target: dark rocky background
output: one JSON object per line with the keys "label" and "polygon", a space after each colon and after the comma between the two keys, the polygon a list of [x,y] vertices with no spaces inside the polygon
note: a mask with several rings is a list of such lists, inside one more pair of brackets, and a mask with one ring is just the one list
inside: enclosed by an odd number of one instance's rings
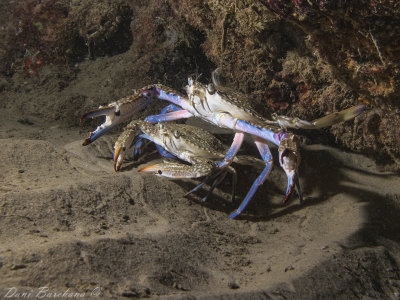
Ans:
{"label": "dark rocky background", "polygon": [[[209,80],[209,74],[216,66],[221,67],[229,85],[248,94],[255,107],[266,115],[273,111],[310,120],[330,112],[343,109],[360,101],[369,103],[369,110],[354,123],[337,125],[328,130],[305,133],[313,141],[319,138],[331,143],[337,143],[351,150],[367,154],[392,169],[399,169],[400,146],[399,85],[400,27],[400,9],[397,1],[252,1],[202,1],[196,0],[174,1],[43,1],[27,0],[13,2],[3,1],[1,38],[3,45],[1,55],[2,90],[7,89],[6,82],[23,69],[26,77],[43,77],[42,68],[50,65],[68,69],[74,79],[74,65],[80,62],[130,52],[128,66],[134,66],[124,76],[124,82],[118,84],[133,88],[141,87],[142,82],[134,77],[138,74],[148,82],[162,82],[177,88],[183,87],[189,74],[201,73],[204,81]],[[66,78],[61,88],[72,78]],[[77,120],[70,119],[71,125]]]}

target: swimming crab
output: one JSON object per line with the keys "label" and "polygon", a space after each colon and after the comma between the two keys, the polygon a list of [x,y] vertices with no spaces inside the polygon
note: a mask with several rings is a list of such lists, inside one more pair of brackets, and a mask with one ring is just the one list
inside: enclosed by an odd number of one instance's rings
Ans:
{"label": "swimming crab", "polygon": [[[225,146],[217,138],[207,131],[198,127],[184,124],[178,124],[171,122],[165,122],[153,123],[140,120],[134,120],[128,124],[124,131],[117,140],[114,147],[114,167],[115,171],[119,170],[123,161],[124,153],[137,138],[150,140],[155,144],[162,157],[166,158],[163,163],[148,166],[139,170],[139,172],[151,173],[155,175],[171,178],[197,178],[207,176],[203,183],[188,193],[193,192],[206,183],[207,179],[212,178],[216,178],[207,194],[203,199],[204,202],[219,183],[222,182],[228,172],[232,174],[233,181],[232,188],[232,202],[235,196],[235,187],[237,180],[237,175],[235,169],[230,166],[219,167],[218,161],[224,158],[226,150]],[[185,163],[179,162],[177,159],[184,161]]]}
{"label": "swimming crab", "polygon": [[[157,115],[147,117],[145,121],[153,123],[183,119],[195,116],[220,127],[232,129],[235,133],[232,144],[225,156],[217,166],[222,167],[230,165],[233,159],[242,145],[245,133],[251,135],[265,164],[264,169],[254,182],[248,193],[236,211],[231,214],[229,218],[234,218],[241,213],[250,201],[259,187],[266,179],[272,168],[273,160],[267,141],[271,142],[278,147],[280,165],[286,173],[288,180],[286,192],[283,202],[286,203],[295,188],[301,204],[303,198],[298,175],[298,168],[301,160],[299,150],[298,138],[292,133],[287,130],[291,128],[300,129],[318,129],[355,118],[366,108],[364,104],[351,107],[343,111],[333,113],[310,122],[285,116],[273,115],[270,120],[262,117],[249,105],[246,96],[229,88],[221,86],[218,69],[212,73],[213,83],[205,85],[192,78],[188,78],[188,84],[185,88],[187,96],[161,84],[156,84],[149,88],[145,87],[139,91],[145,99],[157,99],[166,100],[172,103],[168,107],[168,111]],[[83,144],[88,144],[100,136],[102,131],[107,131],[116,125],[112,121],[107,123],[107,118],[101,129],[97,130],[96,134],[90,134]],[[129,111],[129,116],[138,111],[138,106],[132,106],[134,111]],[[108,116],[114,112],[109,107],[104,114]],[[97,114],[88,114],[83,117],[93,117],[102,113],[98,110]]]}

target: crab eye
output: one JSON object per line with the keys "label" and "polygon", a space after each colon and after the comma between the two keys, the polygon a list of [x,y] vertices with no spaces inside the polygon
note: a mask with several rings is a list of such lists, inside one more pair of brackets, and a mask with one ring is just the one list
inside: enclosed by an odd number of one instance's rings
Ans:
{"label": "crab eye", "polygon": [[174,133],[173,132],[175,138],[179,138],[180,136],[180,132],[177,130],[175,130]]}
{"label": "crab eye", "polygon": [[214,94],[215,92],[215,88],[214,84],[210,83],[209,85],[208,83],[207,89],[210,94]]}

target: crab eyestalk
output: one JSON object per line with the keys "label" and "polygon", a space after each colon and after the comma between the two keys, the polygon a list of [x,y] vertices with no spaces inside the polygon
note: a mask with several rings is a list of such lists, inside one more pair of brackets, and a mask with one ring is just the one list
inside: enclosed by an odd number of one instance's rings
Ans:
{"label": "crab eyestalk", "polygon": [[285,197],[282,203],[286,203],[292,194],[294,187],[297,191],[300,203],[302,203],[303,198],[299,180],[298,172],[298,168],[300,164],[301,159],[299,151],[299,142],[296,136],[290,133],[284,133],[279,147],[279,161],[281,166],[285,172],[287,176],[288,180],[288,184]]}

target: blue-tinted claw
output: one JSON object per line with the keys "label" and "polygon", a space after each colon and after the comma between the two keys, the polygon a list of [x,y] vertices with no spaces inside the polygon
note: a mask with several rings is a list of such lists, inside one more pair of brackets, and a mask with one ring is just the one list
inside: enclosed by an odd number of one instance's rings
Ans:
{"label": "blue-tinted claw", "polygon": [[88,118],[94,118],[100,116],[105,116],[105,122],[99,126],[93,131],[89,133],[89,137],[83,142],[83,147],[91,143],[100,137],[107,133],[113,128],[115,127],[127,118],[126,116],[121,116],[121,112],[118,107],[112,106],[110,107],[106,107],[84,114],[81,118],[81,122]]}
{"label": "blue-tinted claw", "polygon": [[300,155],[299,150],[298,139],[292,134],[285,133],[280,135],[281,142],[280,143],[279,154],[279,158],[280,164],[287,176],[288,180],[288,184],[285,197],[282,203],[286,203],[290,197],[292,193],[294,188],[297,190],[299,197],[301,203],[302,199],[302,194],[299,181],[298,174],[297,170],[300,163]]}
{"label": "blue-tinted claw", "polygon": [[187,100],[187,97],[180,93],[168,87],[161,84],[156,84],[149,95],[151,97],[157,97],[158,99],[170,101],[169,102],[176,105],[182,108]]}
{"label": "blue-tinted claw", "polygon": [[290,173],[292,174],[288,174],[288,184],[285,197],[283,201],[283,203],[286,203],[289,199],[292,193],[294,188],[297,190],[298,195],[300,204],[302,203],[303,198],[299,180],[297,172],[294,171]]}
{"label": "blue-tinted claw", "polygon": [[88,118],[94,118],[100,116],[105,116],[105,120],[104,123],[97,127],[96,130],[90,133],[88,138],[84,141],[83,145],[87,145],[94,141],[115,127],[119,124],[126,121],[133,115],[138,112],[142,110],[148,105],[151,100],[146,95],[147,92],[150,92],[147,87],[139,90],[135,90],[133,94],[127,97],[117,100],[119,101],[113,102],[106,106],[102,106],[98,109],[87,113],[82,116],[80,120],[82,121]]}
{"label": "blue-tinted claw", "polygon": [[[284,200],[283,199],[283,203],[286,203],[290,197],[292,193],[293,187],[294,186],[293,179],[294,175],[288,175],[288,180],[287,187]],[[293,174],[295,174],[294,171]]]}
{"label": "blue-tinted claw", "polygon": [[110,126],[106,127],[99,126],[96,130],[90,133],[88,138],[85,139],[82,145],[84,146],[88,145],[111,130],[114,126]]}
{"label": "blue-tinted claw", "polygon": [[105,108],[100,108],[96,110],[86,113],[80,118],[80,122],[82,122],[86,119],[90,118],[94,118],[100,116],[106,116],[106,120],[103,124],[99,126],[92,132],[90,132],[89,137],[84,140],[83,145],[84,146],[85,146],[91,143],[109,131],[112,127],[110,127],[111,123],[109,120],[110,118],[109,116],[113,114],[114,114],[115,107],[103,107]]}

